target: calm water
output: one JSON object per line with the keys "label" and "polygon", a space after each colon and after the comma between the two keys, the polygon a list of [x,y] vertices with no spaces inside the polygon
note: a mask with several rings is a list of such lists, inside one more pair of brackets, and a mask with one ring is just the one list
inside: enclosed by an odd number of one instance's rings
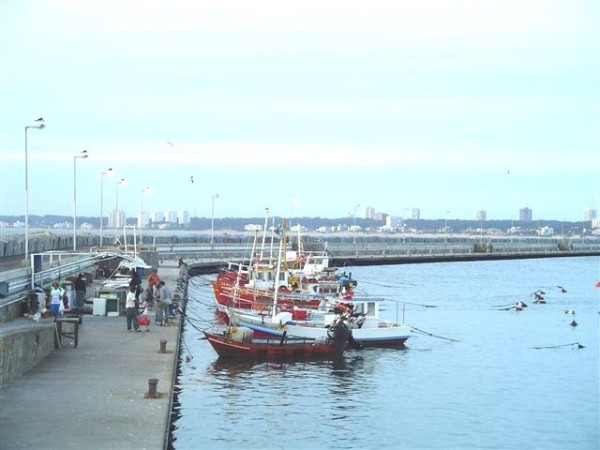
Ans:
{"label": "calm water", "polygon": [[[214,324],[214,310],[208,275],[191,280],[188,313],[193,326],[187,323],[182,357],[190,359],[182,368],[179,418],[174,432],[176,449],[534,449],[598,449],[600,445],[599,341],[600,289],[593,286],[600,277],[600,258],[558,258],[552,259],[362,267],[348,269],[367,293],[388,298],[384,314],[435,336],[415,332],[405,350],[379,349],[347,351],[342,362],[234,364],[219,362],[214,351],[194,326],[202,330]],[[540,288],[546,292],[547,304],[535,305],[531,294]],[[530,305],[521,312],[501,309],[520,300]],[[565,315],[566,309],[575,309],[576,316]],[[568,290],[561,294],[558,285]]]}

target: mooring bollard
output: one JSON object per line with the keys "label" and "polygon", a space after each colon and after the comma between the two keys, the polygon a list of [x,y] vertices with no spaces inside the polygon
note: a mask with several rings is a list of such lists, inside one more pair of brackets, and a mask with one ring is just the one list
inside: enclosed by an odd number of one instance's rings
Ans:
{"label": "mooring bollard", "polygon": [[157,392],[158,379],[149,379],[148,382],[148,391],[145,396],[147,398],[158,398],[159,396]]}
{"label": "mooring bollard", "polygon": [[166,348],[167,340],[160,340],[160,346],[159,353],[166,353]]}

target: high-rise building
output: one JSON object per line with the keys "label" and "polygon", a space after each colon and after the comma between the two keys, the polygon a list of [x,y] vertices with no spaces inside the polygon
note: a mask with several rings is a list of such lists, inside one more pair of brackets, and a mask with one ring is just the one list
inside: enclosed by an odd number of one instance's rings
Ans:
{"label": "high-rise building", "polygon": [[150,217],[149,212],[145,211],[139,211],[137,220],[137,224],[138,228],[143,228],[148,226],[149,225]]}
{"label": "high-rise building", "polygon": [[190,223],[190,213],[187,211],[180,211],[179,214],[179,223],[182,225],[189,225]]}
{"label": "high-rise building", "polygon": [[109,228],[122,228],[125,224],[125,211],[121,210],[117,211],[113,210],[109,212]]}
{"label": "high-rise building", "polygon": [[364,218],[367,219],[374,219],[375,215],[375,209],[371,206],[366,206],[364,212]]}
{"label": "high-rise building", "polygon": [[163,212],[161,211],[154,211],[153,214],[153,222],[158,223],[162,223],[165,221],[165,217]]}
{"label": "high-rise building", "polygon": [[525,222],[531,222],[532,220],[532,211],[530,208],[526,207],[519,210],[519,220]]}
{"label": "high-rise building", "polygon": [[411,218],[414,220],[419,220],[420,218],[420,209],[416,207],[413,207],[412,210],[411,214]]}
{"label": "high-rise building", "polygon": [[583,220],[586,221],[591,221],[594,219],[596,219],[596,210],[592,208],[585,208],[583,211]]}
{"label": "high-rise building", "polygon": [[476,213],[476,219],[479,221],[485,221],[487,216],[487,212],[484,210],[478,210]]}
{"label": "high-rise building", "polygon": [[178,215],[176,211],[167,211],[165,215],[166,217],[166,222],[175,224],[178,223]]}

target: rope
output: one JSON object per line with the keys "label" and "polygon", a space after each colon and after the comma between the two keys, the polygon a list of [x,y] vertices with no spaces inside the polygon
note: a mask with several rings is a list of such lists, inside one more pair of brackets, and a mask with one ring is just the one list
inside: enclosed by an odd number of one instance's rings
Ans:
{"label": "rope", "polygon": [[410,302],[390,298],[386,297],[380,297],[381,299],[397,303],[401,303],[406,304],[420,306],[427,308],[436,308],[439,306],[435,305],[425,304]]}
{"label": "rope", "polygon": [[447,340],[453,342],[460,342],[460,341],[455,339],[441,336],[430,333],[412,326],[410,326],[411,329],[416,332],[427,335],[431,337],[435,337],[441,339]]}
{"label": "rope", "polygon": [[572,346],[576,345],[578,349],[581,349],[586,347],[584,346],[578,342],[573,342],[575,343],[564,344],[552,346],[538,347],[533,347],[533,349],[551,349],[563,347]]}

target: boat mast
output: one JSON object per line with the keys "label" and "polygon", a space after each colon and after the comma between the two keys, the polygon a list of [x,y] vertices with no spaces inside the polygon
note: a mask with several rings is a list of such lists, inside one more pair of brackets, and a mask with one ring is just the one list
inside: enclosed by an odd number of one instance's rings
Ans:
{"label": "boat mast", "polygon": [[[282,249],[284,244],[285,238],[285,234],[283,234],[280,240],[279,247],[277,263],[277,267],[275,276],[274,293],[273,297],[272,318],[273,322],[275,322],[275,317],[277,313],[277,305],[279,286],[278,287],[281,270]],[[283,223],[282,228],[285,229],[285,219],[283,219]]]}
{"label": "boat mast", "polygon": [[261,248],[260,255],[260,261],[262,262],[263,260],[265,247],[266,239],[266,232],[268,224],[269,210],[268,208],[265,208],[265,219],[263,231],[263,235]]}

